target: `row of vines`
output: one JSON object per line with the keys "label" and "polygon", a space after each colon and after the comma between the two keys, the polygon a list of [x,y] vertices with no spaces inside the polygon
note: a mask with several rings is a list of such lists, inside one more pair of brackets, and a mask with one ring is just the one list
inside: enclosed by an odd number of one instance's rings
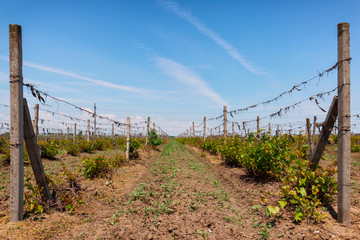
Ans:
{"label": "row of vines", "polygon": [[[192,138],[178,138],[179,143],[190,144],[214,155],[219,154],[227,166],[244,168],[250,177],[257,179],[281,182],[280,192],[278,206],[268,206],[268,210],[275,215],[282,209],[293,213],[294,220],[298,222],[306,218],[320,221],[327,216],[319,209],[334,200],[335,193],[337,193],[337,183],[335,177],[337,171],[336,162],[334,161],[324,166],[317,166],[315,171],[310,170],[309,158],[310,150],[305,136],[297,135],[290,135],[286,134],[277,136],[270,136],[264,133],[262,134],[250,134],[245,137],[228,138],[225,142],[223,138],[208,138],[204,141],[203,139],[198,137]],[[360,136],[353,136],[351,140],[351,147],[352,151],[360,152]],[[332,136],[331,141],[337,144],[337,136]]]}

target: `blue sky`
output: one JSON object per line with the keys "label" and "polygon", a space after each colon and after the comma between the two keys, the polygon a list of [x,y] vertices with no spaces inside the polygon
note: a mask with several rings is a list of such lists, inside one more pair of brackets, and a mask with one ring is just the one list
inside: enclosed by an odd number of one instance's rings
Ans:
{"label": "blue sky", "polygon": [[[85,108],[91,109],[96,101],[98,113],[124,122],[127,116],[131,116],[133,122],[144,121],[148,116],[168,133],[174,136],[186,130],[194,120],[196,125],[201,123],[204,116],[211,118],[222,114],[222,106],[227,105],[229,110],[246,107],[275,97],[282,92],[332,66],[337,62],[337,23],[350,22],[351,48],[352,114],[360,114],[360,107],[356,104],[360,99],[357,93],[359,73],[358,63],[360,35],[359,1],[164,1],[28,1],[0,0],[0,103],[9,105],[8,62],[8,24],[20,24],[23,32],[24,82],[34,84],[41,90]],[[266,106],[261,106],[251,111],[239,114],[228,120],[240,122],[268,115],[286,106],[317,93],[329,91],[337,86],[337,71],[333,71],[320,80],[315,80],[302,90]],[[326,115],[313,102],[305,102],[282,118],[266,119],[260,125],[306,122],[304,118],[316,115],[321,121]],[[87,115],[71,107],[48,100],[46,105],[39,108],[87,119]],[[41,111],[40,118],[71,123],[70,119],[56,117]],[[0,122],[8,122],[10,109],[0,106]],[[331,102],[332,95],[319,102],[326,110]],[[25,95],[32,107],[37,101],[24,89]],[[57,122],[43,122],[43,127],[57,127]],[[219,125],[221,121],[210,121],[207,126],[212,127]],[[355,117],[351,123],[360,123]]]}

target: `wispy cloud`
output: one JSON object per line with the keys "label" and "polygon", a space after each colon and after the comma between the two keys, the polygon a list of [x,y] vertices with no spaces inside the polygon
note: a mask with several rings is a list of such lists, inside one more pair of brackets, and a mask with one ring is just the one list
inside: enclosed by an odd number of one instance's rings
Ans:
{"label": "wispy cloud", "polygon": [[[24,61],[23,64],[25,66],[57,74],[82,80],[95,84],[99,86],[115,89],[121,90],[129,92],[142,93],[146,92],[145,91],[144,89],[116,84],[111,83],[106,81],[95,79],[87,77],[68,71],[52,67],[42,65],[33,63],[32,62]],[[0,59],[8,61],[8,58],[4,57],[5,56],[0,56]]]}
{"label": "wispy cloud", "polygon": [[166,9],[174,13],[183,19],[187,21],[196,28],[203,34],[211,39],[222,48],[227,51],[230,56],[242,65],[249,71],[257,75],[265,75],[265,73],[261,71],[256,67],[254,66],[241,55],[235,47],[234,47],[215,32],[204,24],[189,12],[180,7],[178,3],[174,1],[158,0],[156,1]]}
{"label": "wispy cloud", "polygon": [[202,95],[209,98],[215,102],[222,105],[227,105],[227,102],[218,94],[211,89],[206,82],[194,73],[190,68],[186,67],[175,61],[165,58],[160,57],[156,57],[154,60],[158,68],[165,74],[170,77],[195,88],[193,89]]}

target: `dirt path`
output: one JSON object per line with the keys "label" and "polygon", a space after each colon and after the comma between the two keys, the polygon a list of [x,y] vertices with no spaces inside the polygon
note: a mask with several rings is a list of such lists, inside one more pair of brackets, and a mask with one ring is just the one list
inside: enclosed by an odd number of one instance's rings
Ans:
{"label": "dirt path", "polygon": [[[197,158],[176,141],[172,141],[162,152],[161,156],[157,159],[151,168],[151,175],[124,199],[123,203],[107,222],[106,235],[99,235],[99,239],[113,237],[117,239],[228,239],[266,238],[269,232],[266,226],[265,211],[261,205],[253,205],[253,197],[250,191],[234,191],[231,186],[221,181],[209,164]],[[280,237],[286,235],[280,233],[276,234]]]}

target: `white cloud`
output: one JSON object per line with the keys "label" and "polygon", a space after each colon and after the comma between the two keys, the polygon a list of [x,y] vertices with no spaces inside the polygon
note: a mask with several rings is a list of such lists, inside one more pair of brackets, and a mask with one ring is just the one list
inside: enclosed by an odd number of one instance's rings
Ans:
{"label": "white cloud", "polygon": [[158,68],[166,75],[170,77],[195,88],[193,89],[200,94],[209,98],[213,101],[221,105],[227,105],[227,102],[218,94],[211,89],[205,81],[198,76],[187,67],[184,66],[179,63],[169,59],[157,57],[153,60],[156,62]]}
{"label": "white cloud", "polygon": [[111,83],[106,81],[94,79],[77,74],[72,72],[59,69],[42,65],[37,64],[25,61],[24,64],[26,66],[45,71],[55,73],[61,75],[70,77],[82,80],[98,85],[105,87],[117,89],[130,92],[142,93],[144,91],[138,88],[121,85]]}
{"label": "white cloud", "polygon": [[157,2],[161,5],[166,9],[174,13],[183,19],[187,21],[196,28],[203,34],[211,39],[218,45],[228,52],[229,55],[235,60],[245,67],[248,71],[253,73],[257,75],[263,75],[265,74],[256,67],[255,67],[242,56],[235,47],[234,47],[224,39],[211,29],[209,28],[194,16],[190,12],[186,11],[179,6],[177,2],[173,1],[158,0]]}

